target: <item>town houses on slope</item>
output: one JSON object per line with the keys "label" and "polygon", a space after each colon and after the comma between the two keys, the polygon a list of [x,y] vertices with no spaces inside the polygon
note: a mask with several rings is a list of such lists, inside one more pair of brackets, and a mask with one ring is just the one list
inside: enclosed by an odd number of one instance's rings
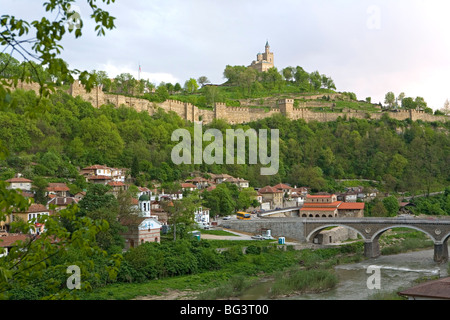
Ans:
{"label": "town houses on slope", "polygon": [[[198,191],[200,195],[205,191],[213,191],[219,184],[226,183],[235,184],[240,191],[249,187],[249,181],[244,179],[226,174],[217,174],[209,173],[204,175],[198,174],[182,181],[179,190],[166,191],[160,188],[137,187],[136,197],[132,199],[132,206],[137,213],[136,218],[120,221],[129,228],[127,232],[122,234],[126,242],[126,249],[136,246],[145,242],[159,242],[161,231],[168,223],[168,214],[163,208],[163,202],[181,200],[185,194]],[[349,189],[347,193],[328,195],[311,195],[308,188],[279,183],[278,185],[255,188],[259,207],[248,209],[257,212],[287,208],[300,207],[300,217],[364,217],[364,200],[374,196],[374,194],[365,194],[362,189]],[[20,219],[35,222],[35,228],[29,233],[38,235],[45,230],[45,225],[38,221],[39,217],[45,215],[51,215],[73,204],[78,204],[86,194],[85,190],[72,195],[67,183],[48,183],[45,195],[48,202],[44,204],[33,203],[25,212],[14,212],[6,217],[6,221],[0,221],[0,233],[4,242],[0,241],[0,247],[10,246],[12,239],[24,237],[23,235],[9,234],[11,222]],[[125,168],[114,168],[98,164],[80,169],[80,173],[90,184],[101,184],[110,186],[110,193],[117,197],[120,192],[128,190],[131,184],[127,178],[129,170]],[[34,198],[33,181],[19,175],[6,181],[9,189],[17,189],[21,191],[23,196],[27,198]],[[200,206],[193,212],[194,220],[199,226],[210,226],[210,209]],[[6,239],[6,235],[14,238]]]}

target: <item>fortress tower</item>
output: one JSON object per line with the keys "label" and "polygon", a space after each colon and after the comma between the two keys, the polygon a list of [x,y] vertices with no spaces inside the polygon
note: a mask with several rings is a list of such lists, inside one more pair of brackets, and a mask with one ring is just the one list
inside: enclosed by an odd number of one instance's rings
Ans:
{"label": "fortress tower", "polygon": [[265,52],[263,53],[258,53],[256,62],[254,60],[250,66],[251,67],[261,72],[264,72],[274,67],[274,56],[273,52],[270,52],[270,46],[267,40],[265,47]]}
{"label": "fortress tower", "polygon": [[280,110],[280,113],[284,115],[289,118],[291,118],[293,114],[294,108],[294,99],[281,99],[277,101],[277,104]]}

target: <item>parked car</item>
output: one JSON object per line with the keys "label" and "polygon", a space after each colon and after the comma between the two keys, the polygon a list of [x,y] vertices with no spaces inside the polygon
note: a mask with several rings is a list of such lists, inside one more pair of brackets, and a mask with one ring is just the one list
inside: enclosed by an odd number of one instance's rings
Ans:
{"label": "parked car", "polygon": [[264,240],[262,236],[260,235],[257,235],[250,237],[255,240]]}
{"label": "parked car", "polygon": [[230,220],[231,218],[231,216],[227,216],[223,217],[223,220]]}

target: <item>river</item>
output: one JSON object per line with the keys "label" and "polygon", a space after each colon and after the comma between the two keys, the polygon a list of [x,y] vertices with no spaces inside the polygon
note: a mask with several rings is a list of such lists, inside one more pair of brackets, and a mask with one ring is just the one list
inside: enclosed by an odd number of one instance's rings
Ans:
{"label": "river", "polygon": [[[385,256],[367,260],[357,263],[336,266],[335,271],[339,281],[338,285],[333,289],[324,293],[293,296],[286,298],[282,300],[368,300],[372,294],[383,292],[397,292],[416,285],[415,280],[422,277],[437,276],[446,277],[448,263],[439,264],[433,261],[433,250],[424,250],[421,251]],[[249,300],[268,299],[267,295],[270,289],[271,283],[266,282],[249,289],[241,298],[243,300]],[[373,271],[368,273],[369,266],[380,271],[379,284],[380,289],[369,289],[367,284],[375,284],[371,277],[376,274]]]}

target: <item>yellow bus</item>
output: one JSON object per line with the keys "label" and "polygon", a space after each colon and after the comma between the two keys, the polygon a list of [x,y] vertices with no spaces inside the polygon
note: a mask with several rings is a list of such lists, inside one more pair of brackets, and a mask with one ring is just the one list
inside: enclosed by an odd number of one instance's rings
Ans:
{"label": "yellow bus", "polygon": [[236,214],[237,219],[244,220],[250,220],[251,218],[251,214],[246,212],[237,212],[237,216]]}

